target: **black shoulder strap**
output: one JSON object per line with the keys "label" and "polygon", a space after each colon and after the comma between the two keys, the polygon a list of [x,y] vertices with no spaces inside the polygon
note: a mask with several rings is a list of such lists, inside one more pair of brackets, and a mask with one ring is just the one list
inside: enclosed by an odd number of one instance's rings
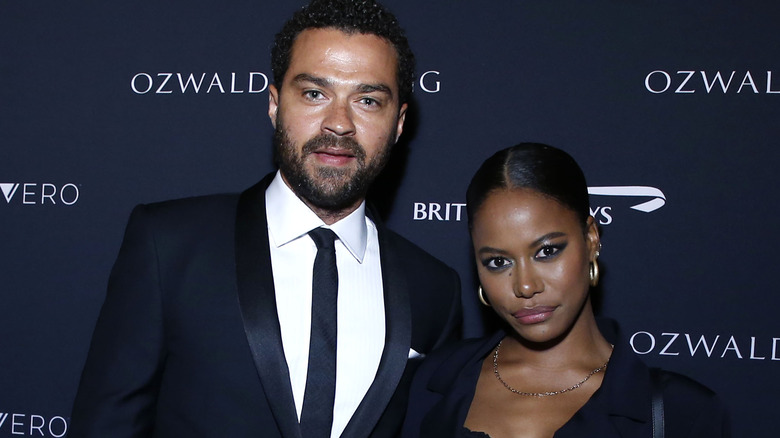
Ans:
{"label": "black shoulder strap", "polygon": [[663,390],[668,379],[668,375],[659,368],[650,368],[652,407],[652,420],[653,438],[664,438],[664,421]]}

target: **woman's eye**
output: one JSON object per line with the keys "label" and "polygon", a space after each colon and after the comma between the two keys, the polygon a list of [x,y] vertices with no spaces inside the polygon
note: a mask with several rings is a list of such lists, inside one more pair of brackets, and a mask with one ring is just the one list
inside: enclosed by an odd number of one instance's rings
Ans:
{"label": "woman's eye", "polygon": [[483,263],[484,266],[489,269],[494,270],[502,269],[510,265],[512,263],[508,259],[498,256],[500,257],[494,257],[484,260]]}
{"label": "woman's eye", "polygon": [[564,249],[565,245],[545,245],[537,252],[536,257],[538,259],[548,259],[557,255],[560,251]]}

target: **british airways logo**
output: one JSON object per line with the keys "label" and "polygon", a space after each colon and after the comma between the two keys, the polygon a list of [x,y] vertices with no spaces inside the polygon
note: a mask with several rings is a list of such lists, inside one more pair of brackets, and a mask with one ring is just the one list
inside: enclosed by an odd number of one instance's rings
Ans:
{"label": "british airways logo", "polygon": [[659,209],[666,204],[666,197],[662,191],[654,187],[642,186],[605,186],[601,187],[589,187],[588,192],[591,197],[591,203],[590,212],[600,225],[608,225],[613,222],[614,208],[608,201],[598,198],[604,196],[625,198],[631,204],[628,208],[645,213],[650,213]]}
{"label": "british airways logo", "polygon": [[[599,197],[617,197],[624,198],[630,203],[629,208],[645,213],[651,213],[666,205],[666,196],[659,188],[645,186],[600,186],[588,188],[588,193],[592,196],[591,201],[590,214],[597,220],[600,225],[608,225],[612,223],[615,215],[613,206]],[[452,202],[413,202],[412,219],[416,221],[450,221],[459,222],[466,219],[466,203]]]}

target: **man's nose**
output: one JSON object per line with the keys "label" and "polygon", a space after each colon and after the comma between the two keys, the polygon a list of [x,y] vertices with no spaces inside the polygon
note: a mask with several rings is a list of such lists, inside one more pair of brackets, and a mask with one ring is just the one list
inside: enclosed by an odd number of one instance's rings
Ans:
{"label": "man's nose", "polygon": [[355,132],[355,126],[353,122],[353,116],[352,111],[347,102],[333,101],[326,110],[326,114],[322,124],[322,131],[341,136],[353,135]]}

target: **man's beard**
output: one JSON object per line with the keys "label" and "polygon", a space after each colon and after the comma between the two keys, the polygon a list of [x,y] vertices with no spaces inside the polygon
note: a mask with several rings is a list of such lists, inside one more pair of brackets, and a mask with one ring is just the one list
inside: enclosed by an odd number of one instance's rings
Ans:
{"label": "man's beard", "polygon": [[[357,141],[350,137],[342,137],[326,134],[321,134],[309,140],[304,144],[300,155],[296,154],[295,148],[288,136],[281,120],[278,120],[273,139],[277,164],[289,184],[296,195],[315,207],[331,211],[342,210],[353,206],[364,199],[371,184],[386,165],[394,138],[389,135],[387,144],[373,160],[366,162],[366,154],[364,149]],[[357,168],[340,168],[325,166],[319,166],[314,169],[312,175],[308,173],[304,162],[306,157],[315,151],[331,145],[348,152],[356,159]]]}

